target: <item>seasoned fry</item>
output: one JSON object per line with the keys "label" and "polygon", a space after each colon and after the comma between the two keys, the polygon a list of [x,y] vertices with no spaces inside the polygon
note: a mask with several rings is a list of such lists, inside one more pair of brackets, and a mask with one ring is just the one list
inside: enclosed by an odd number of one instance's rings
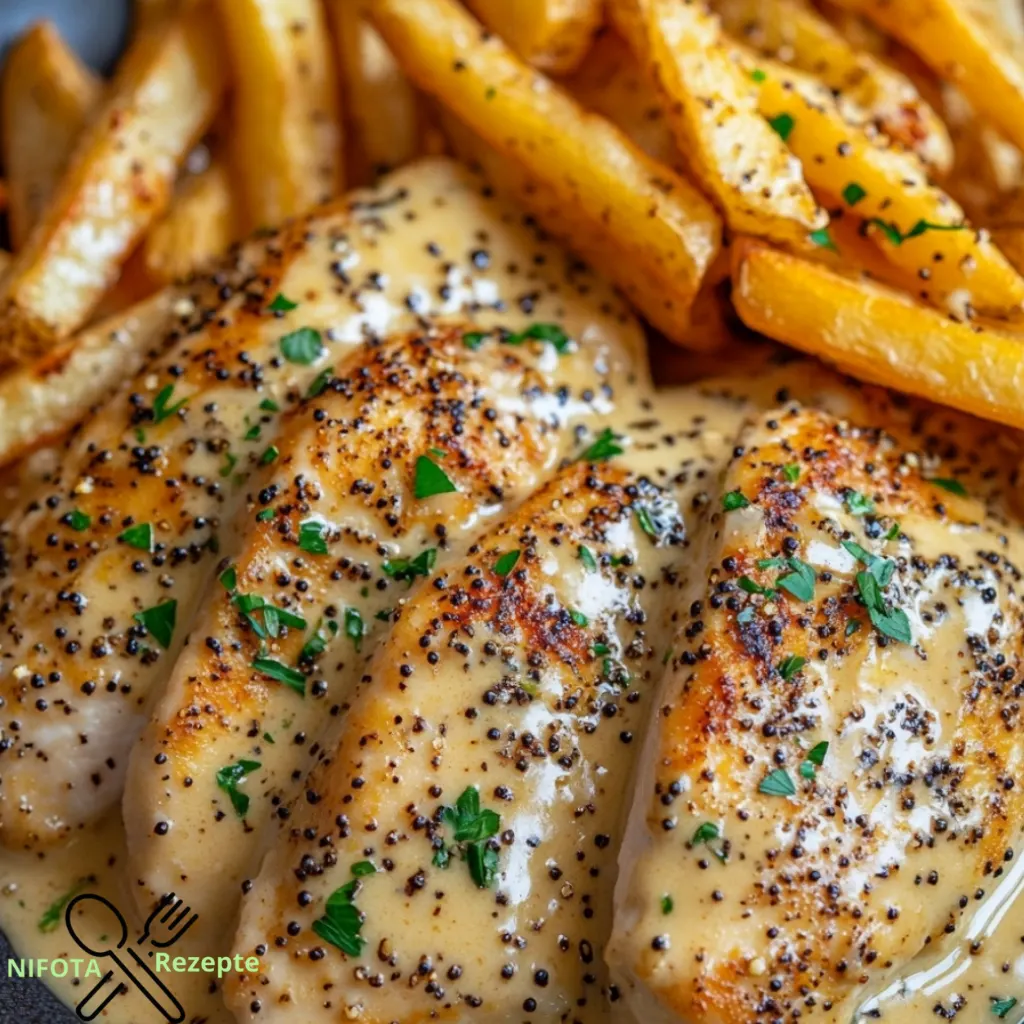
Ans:
{"label": "seasoned fry", "polygon": [[238,236],[235,201],[227,168],[221,160],[215,158],[206,169],[185,179],[179,187],[167,213],[153,228],[144,243],[144,266],[154,280],[166,283],[186,276],[211,259],[223,253]]}
{"label": "seasoned fry", "polygon": [[231,140],[234,147],[234,170],[241,184],[245,229],[270,227],[338,194],[343,186],[342,137],[333,60],[322,8],[318,0],[220,0],[218,7],[234,72],[234,114]]}
{"label": "seasoned fry", "polygon": [[869,222],[871,235],[894,265],[926,282],[931,301],[963,319],[975,311],[996,316],[1017,316],[1024,302],[1024,281],[983,232],[976,232],[966,223],[963,211],[952,198],[930,183],[924,167],[915,155],[893,144],[883,135],[872,135],[870,125],[858,125],[862,112],[852,104],[839,105],[828,89],[813,78],[770,59],[747,54],[747,68],[759,83],[759,107],[801,161],[808,179],[816,189],[843,197],[858,216]]}
{"label": "seasoned fry", "polygon": [[138,369],[151,346],[160,339],[180,295],[172,289],[167,289],[85,331],[38,363],[22,367],[0,378],[0,466],[6,465],[23,454],[58,436],[75,424],[98,402]]}
{"label": "seasoned fry", "polygon": [[517,53],[534,66],[553,74],[566,74],[578,67],[584,57],[601,22],[602,0],[467,0],[467,6],[490,28],[506,40]]}
{"label": "seasoned fry", "polygon": [[714,210],[690,184],[644,154],[605,119],[589,114],[561,90],[517,59],[497,37],[484,38],[481,28],[451,0],[376,0],[370,14],[392,51],[416,84],[433,94],[498,153],[499,169],[532,193],[526,203],[554,233],[566,239],[619,285],[651,322],[675,341],[685,336],[690,305],[720,246],[720,225]]}
{"label": "seasoned fry", "polygon": [[713,0],[713,7],[727,31],[744,39],[759,50],[818,77],[831,89],[846,96],[865,109],[888,135],[916,153],[937,173],[944,174],[951,166],[953,152],[949,134],[938,115],[920,95],[909,79],[870,54],[857,50],[833,27],[802,0]]}
{"label": "seasoned fry", "polygon": [[10,205],[8,214],[11,243],[16,251],[24,245],[31,229],[39,219],[64,169],[69,155],[101,93],[101,83],[67,46],[51,22],[40,22],[27,31],[10,51],[4,69],[2,94],[3,160],[9,179]]}
{"label": "seasoned fry", "polygon": [[865,15],[916,52],[940,77],[957,85],[980,114],[990,120],[1006,137],[1020,148],[1024,148],[1024,47],[1006,30],[1002,20],[986,14],[981,4],[955,0],[861,0],[837,0],[842,7]]}
{"label": "seasoned fry", "polygon": [[370,184],[379,174],[408,162],[417,154],[419,138],[417,120],[417,96],[377,32],[362,16],[360,5],[350,0],[333,0],[328,5],[342,90],[346,123],[346,163],[348,183],[353,186]]}
{"label": "seasoned fry", "polygon": [[721,33],[717,19],[700,3],[681,4],[673,0],[616,0],[613,10],[619,25],[664,95],[666,115],[680,150],[710,195],[714,196],[732,230],[762,235],[784,243],[803,244],[810,233],[824,227],[828,220],[805,183],[800,163],[757,111],[757,86],[740,68]]}
{"label": "seasoned fry", "polygon": [[1019,399],[1024,382],[1024,337],[999,330],[958,323],[900,293],[872,282],[853,280],[816,263],[743,239],[733,245],[733,301],[742,321],[750,328],[830,362],[861,379],[916,394],[1007,425],[1024,428],[1024,407]]}
{"label": "seasoned fry", "polygon": [[176,168],[214,117],[224,84],[215,40],[210,34],[206,7],[201,7],[137,38],[123,62],[111,90],[77,147],[47,210],[0,286],[0,361],[27,361],[46,353],[76,330],[117,276],[119,268],[144,233],[169,202]]}

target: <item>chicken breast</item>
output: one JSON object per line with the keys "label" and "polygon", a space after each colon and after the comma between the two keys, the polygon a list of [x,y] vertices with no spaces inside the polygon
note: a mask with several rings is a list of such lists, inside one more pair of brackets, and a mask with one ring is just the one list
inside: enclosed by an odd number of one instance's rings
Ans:
{"label": "chicken breast", "polygon": [[357,354],[284,424],[279,452],[251,484],[249,502],[236,529],[245,541],[202,606],[190,641],[131,759],[124,806],[134,892],[143,909],[167,892],[183,890],[200,919],[188,938],[198,950],[222,946],[225,925],[233,917],[242,880],[256,873],[272,823],[287,816],[294,794],[319,750],[324,729],[344,714],[375,641],[419,594],[409,587],[442,570],[501,512],[517,505],[552,474],[560,461],[595,442],[584,424],[638,399],[627,378],[627,352],[610,342],[579,345],[556,332],[549,341],[446,328],[411,334]]}
{"label": "chicken breast", "polygon": [[738,445],[701,545],[703,569],[682,608],[681,629],[639,768],[637,790],[621,856],[609,961],[636,1019],[721,1024],[806,1020],[849,1021],[860,1003],[927,947],[957,932],[1018,847],[1023,749],[1017,741],[1022,625],[1020,593],[1021,535],[968,493],[961,477],[932,473],[878,430],[857,428],[818,412],[789,408],[763,416]]}
{"label": "chicken breast", "polygon": [[[485,327],[502,322],[513,305],[587,343],[615,334],[640,352],[640,333],[606,290],[482,190],[480,183],[448,161],[432,161],[397,172],[378,187],[237,252],[232,267],[198,283],[162,353],[72,437],[48,486],[4,523],[0,592],[0,779],[0,838],[7,845],[28,848],[52,842],[95,819],[120,796],[129,752],[173,666],[194,614],[222,558],[233,556],[242,540],[231,526],[246,498],[245,479],[276,443],[283,411],[302,397],[319,374],[358,344],[418,325],[423,317],[474,317]],[[593,303],[575,320],[564,308],[579,291],[593,296]]]}

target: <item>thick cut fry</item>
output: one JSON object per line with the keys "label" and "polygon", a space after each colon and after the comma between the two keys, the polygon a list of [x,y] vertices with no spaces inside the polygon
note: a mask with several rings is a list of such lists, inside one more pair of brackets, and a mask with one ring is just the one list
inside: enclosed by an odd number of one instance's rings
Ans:
{"label": "thick cut fry", "polygon": [[898,292],[870,282],[854,280],[810,261],[743,239],[733,245],[733,303],[746,326],[830,362],[861,379],[914,394],[1007,425],[1024,428],[1024,408],[1019,398],[1024,384],[1024,335],[958,323]]}
{"label": "thick cut fry", "polygon": [[144,264],[152,279],[165,283],[185,277],[199,267],[225,251],[238,234],[235,202],[227,169],[222,161],[215,159],[206,169],[185,179],[179,186],[168,213],[153,228],[144,243]]}
{"label": "thick cut fry", "polygon": [[11,243],[16,251],[24,245],[31,229],[39,219],[64,169],[70,153],[101,93],[100,82],[66,45],[51,22],[40,22],[29,30],[10,51],[4,68],[2,98],[3,160],[9,180],[10,204],[8,214]]}
{"label": "thick cut fry", "polygon": [[0,467],[60,435],[84,417],[95,404],[106,397],[137,370],[153,344],[161,340],[176,303],[184,297],[172,289],[167,289],[83,332],[69,343],[37,364],[20,368],[0,378]]}
{"label": "thick cut fry", "polygon": [[617,0],[612,9],[622,30],[664,95],[666,115],[681,152],[709,194],[715,198],[732,230],[765,236],[784,243],[804,244],[809,233],[824,227],[828,220],[805,183],[800,163],[757,111],[757,88],[735,60],[715,18],[702,3],[680,3],[676,0]]}
{"label": "thick cut fry", "polygon": [[111,86],[110,98],[103,103],[77,146],[47,210],[0,285],[0,361],[28,361],[53,348],[82,324],[108,287],[116,280],[119,268],[151,224],[169,203],[176,169],[213,118],[224,87],[221,62],[205,6],[136,38]]}
{"label": "thick cut fry", "polygon": [[829,89],[813,78],[770,59],[747,54],[747,65],[759,84],[759,107],[800,160],[813,187],[844,198],[857,215],[870,223],[870,233],[892,263],[927,283],[930,300],[963,319],[975,311],[996,316],[1018,316],[1024,301],[1024,281],[992,243],[986,232],[976,232],[966,222],[963,210],[950,196],[931,184],[920,159],[861,122],[863,112],[853,104],[839,104]]}
{"label": "thick cut fry", "polygon": [[552,74],[566,74],[577,68],[585,56],[600,25],[602,14],[602,0],[467,0],[467,6],[490,28],[506,40],[517,53],[533,65]]}
{"label": "thick cut fry", "polygon": [[759,50],[818,77],[833,91],[845,95],[865,109],[888,135],[916,153],[939,174],[945,173],[952,164],[952,145],[946,128],[937,114],[920,95],[909,79],[874,57],[855,48],[826,20],[801,0],[713,0],[713,7],[728,31],[744,39]]}
{"label": "thick cut fry", "polygon": [[336,49],[338,71],[341,79],[346,123],[346,164],[349,187],[370,184],[376,177],[413,159],[418,150],[417,95],[376,31],[362,16],[360,5],[350,0],[331,0],[328,7]]}
{"label": "thick cut fry", "polygon": [[222,0],[218,3],[234,73],[234,117],[232,126],[235,172],[241,182],[246,229],[270,227],[338,194],[343,187],[342,140],[333,57],[320,0]]}
{"label": "thick cut fry", "polygon": [[490,37],[451,0],[375,0],[370,13],[392,51],[415,83],[435,96],[498,153],[497,165],[535,194],[529,205],[547,227],[570,244],[622,288],[649,321],[675,341],[685,337],[691,303],[720,246],[720,223],[712,207],[690,184],[645,155],[618,130],[601,117],[590,114],[548,80],[519,61],[498,38]]}
{"label": "thick cut fry", "polygon": [[864,14],[916,52],[940,77],[957,85],[980,114],[989,120],[1014,144],[1024,150],[1024,47],[997,17],[987,16],[980,3],[961,0],[837,0],[841,7]]}

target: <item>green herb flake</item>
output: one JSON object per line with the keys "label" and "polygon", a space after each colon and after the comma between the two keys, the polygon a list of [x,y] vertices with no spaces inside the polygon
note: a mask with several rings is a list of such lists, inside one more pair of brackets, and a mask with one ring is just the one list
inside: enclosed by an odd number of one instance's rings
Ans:
{"label": "green herb flake", "polygon": [[345,635],[352,641],[356,651],[360,651],[362,640],[366,630],[363,618],[360,612],[354,608],[346,608],[344,616],[344,627]]}
{"label": "green herb flake", "polygon": [[63,918],[65,909],[70,901],[82,890],[85,884],[85,880],[80,880],[69,890],[50,904],[40,917],[37,925],[40,932],[45,933],[50,933],[56,930]]}
{"label": "green herb flake", "polygon": [[741,625],[746,625],[753,621],[755,614],[753,607],[748,606],[740,611],[737,615],[737,622]]}
{"label": "green herb flake", "polygon": [[856,582],[861,599],[867,609],[871,622],[879,632],[899,642],[911,644],[912,638],[909,621],[906,615],[901,609],[892,607],[884,600],[881,590],[883,586],[870,570],[866,572],[859,572],[856,577]]}
{"label": "green herb flake", "polygon": [[788,482],[794,483],[800,478],[801,468],[798,463],[791,463],[783,466],[783,474]]}
{"label": "green herb flake", "polygon": [[644,506],[637,505],[633,506],[638,523],[645,534],[651,537],[657,538],[658,534],[649,510]]}
{"label": "green herb flake", "polygon": [[595,557],[589,548],[581,544],[578,548],[578,556],[586,571],[592,573],[598,571],[598,565]]}
{"label": "green herb flake", "polygon": [[334,374],[334,367],[330,366],[325,368],[314,378],[309,387],[306,394],[306,398],[315,398],[322,394],[326,389]]}
{"label": "green herb flake", "polygon": [[808,239],[815,245],[826,250],[838,253],[839,250],[831,236],[828,228],[823,228],[811,232]]}
{"label": "green herb flake", "polygon": [[363,925],[363,916],[355,906],[353,900],[362,882],[357,878],[335,890],[326,901],[324,914],[313,922],[312,929],[320,938],[339,949],[349,956],[356,957],[361,955],[366,940],[359,934]]}
{"label": "green herb flake", "polygon": [[826,756],[829,748],[829,741],[821,741],[814,746],[808,753],[807,760],[819,767],[823,765]]}
{"label": "green herb flake", "polygon": [[168,405],[174,390],[174,384],[168,384],[157,393],[152,406],[151,413],[154,424],[158,424],[172,416],[185,406],[188,401],[187,397],[172,405]]}
{"label": "green herb flake", "polygon": [[423,499],[441,494],[457,492],[458,488],[441,467],[428,456],[421,455],[417,459],[415,466],[414,489],[414,494],[417,499]]}
{"label": "green herb flake", "polygon": [[775,592],[770,588],[764,587],[748,576],[744,575],[737,580],[738,587],[749,594],[759,594],[768,597],[772,596]]}
{"label": "green herb flake", "polygon": [[803,602],[809,602],[813,600],[816,577],[813,568],[806,563],[795,557],[790,557],[786,562],[793,571],[777,580],[777,586]]}
{"label": "green herb flake", "polygon": [[397,558],[384,561],[381,566],[383,573],[396,581],[406,581],[411,585],[413,580],[418,576],[429,576],[436,562],[437,554],[437,548],[428,548],[413,558]]}
{"label": "green herb flake", "polygon": [[784,769],[775,769],[766,776],[759,785],[759,792],[765,795],[786,797],[795,795],[796,791],[795,785],[789,773]]}
{"label": "green herb flake", "polygon": [[509,334],[503,339],[506,344],[517,345],[531,339],[544,341],[552,345],[560,356],[573,350],[573,342],[563,329],[556,324],[546,323],[537,323],[530,326],[523,332],[516,334]]}
{"label": "green herb flake", "polygon": [[517,563],[521,553],[519,549],[503,553],[497,560],[494,566],[494,571],[498,576],[507,577]]}
{"label": "green herb flake", "polygon": [[460,795],[454,807],[444,806],[441,811],[441,820],[453,830],[453,842],[460,845],[471,876],[476,885],[481,888],[488,888],[496,876],[498,864],[498,852],[490,847],[488,840],[499,832],[501,817],[491,809],[480,809],[479,790],[470,785]]}
{"label": "green herb flake", "polygon": [[275,511],[272,507],[268,507],[257,513],[255,517],[256,521],[263,522],[273,519],[275,515]]}
{"label": "green herb flake", "polygon": [[350,869],[353,876],[359,878],[375,874],[377,870],[373,863],[367,860],[363,860],[352,865]]}
{"label": "green herb flake", "polygon": [[962,483],[958,480],[954,478],[928,478],[927,482],[935,486],[962,497],[967,497],[967,491]]}
{"label": "green herb flake", "polygon": [[695,831],[691,839],[691,845],[695,847],[702,845],[706,846],[719,861],[725,863],[728,859],[725,851],[715,844],[721,837],[720,828],[713,822],[707,821],[700,824]]}
{"label": "green herb flake", "polygon": [[67,524],[74,530],[80,532],[84,531],[90,527],[92,520],[90,516],[78,509],[73,509],[67,516]]}
{"label": "green herb flake", "polygon": [[270,678],[283,683],[301,695],[305,695],[305,677],[300,671],[285,665],[275,659],[268,657],[257,657],[251,664],[251,668]]}
{"label": "green herb flake", "polygon": [[280,406],[273,399],[265,398],[260,403],[259,407],[261,410],[273,413],[280,411]]}
{"label": "green herb flake", "polygon": [[577,461],[588,462],[592,463],[606,460],[618,455],[623,454],[624,450],[618,442],[624,440],[622,436],[616,434],[609,428],[604,428],[588,448],[578,457]]}
{"label": "green herb flake", "polygon": [[177,600],[169,600],[153,607],[134,614],[133,619],[141,624],[147,631],[164,649],[168,649],[171,645],[176,619]]}
{"label": "green herb flake", "polygon": [[467,332],[463,334],[462,339],[463,346],[472,351],[478,351],[488,336],[488,333],[476,331],[474,332]]}
{"label": "green herb flake", "polygon": [[152,525],[148,523],[141,523],[127,528],[117,538],[130,547],[148,552],[152,552],[154,548],[154,531]]}
{"label": "green herb flake", "polygon": [[790,681],[806,664],[806,658],[794,655],[789,655],[780,662],[778,669],[780,675],[784,681]]}
{"label": "green herb flake", "polygon": [[246,441],[250,441],[258,439],[261,434],[261,428],[260,424],[252,424],[247,430],[243,438]]}
{"label": "green herb flake", "polygon": [[846,204],[852,207],[862,200],[867,196],[867,192],[859,183],[851,182],[845,186],[841,193],[843,199]]}
{"label": "green herb flake", "polygon": [[751,80],[759,84],[764,82],[767,77],[766,73],[760,69],[753,69],[748,73]]}
{"label": "green herb flake", "polygon": [[845,497],[845,504],[848,512],[854,516],[861,516],[872,514],[875,510],[875,505],[872,499],[853,490],[848,490]]}
{"label": "green herb flake", "polygon": [[261,455],[259,461],[259,465],[267,465],[279,457],[279,449],[275,446],[270,444]]}
{"label": "green herb flake", "polygon": [[884,536],[885,541],[890,541],[898,538],[900,534],[901,530],[900,526],[898,522],[894,522]]}
{"label": "green herb flake", "polygon": [[231,474],[238,462],[238,457],[229,451],[224,454],[225,460],[225,464],[218,470],[219,474],[222,478],[226,478]]}
{"label": "green herb flake", "polygon": [[[305,643],[299,655],[300,662],[310,662],[315,660],[326,648],[329,638],[323,634],[323,621],[317,624],[316,630]],[[333,637],[338,631],[338,624],[330,618],[327,622],[327,629]]]}
{"label": "green herb flake", "polygon": [[275,297],[268,307],[268,311],[275,313],[280,312],[288,312],[297,308],[298,304],[286,298],[280,291]]}
{"label": "green herb flake", "polygon": [[663,915],[670,915],[674,907],[674,902],[671,896],[666,894],[662,896],[660,902],[661,910]]}
{"label": "green herb flake", "polygon": [[583,627],[589,626],[589,621],[588,617],[578,610],[570,609],[569,612],[570,619],[578,626]]}
{"label": "green herb flake", "polygon": [[239,790],[238,786],[244,783],[248,775],[261,767],[260,762],[242,759],[217,770],[216,779],[218,787],[228,794],[232,805],[239,817],[244,817],[248,810],[250,803],[250,797],[245,793]]}
{"label": "green herb flake", "polygon": [[328,529],[323,522],[315,520],[306,520],[300,523],[298,544],[301,550],[311,554],[320,555],[328,555],[328,545],[324,535]]}
{"label": "green herb flake", "polygon": [[234,566],[230,566],[223,571],[219,577],[219,582],[229,593],[233,593],[237,586],[237,571]]}
{"label": "green herb flake", "polygon": [[722,498],[722,503],[724,511],[731,511],[745,508],[750,505],[749,500],[738,490],[726,493]]}
{"label": "green herb flake", "polygon": [[992,1013],[997,1017],[1001,1019],[1005,1018],[1010,1011],[1017,1005],[1018,1000],[1014,997],[999,998],[990,996],[990,1008]]}
{"label": "green herb flake", "polygon": [[795,125],[795,120],[789,113],[783,113],[774,117],[768,118],[768,123],[784,142],[787,141]]}
{"label": "green herb flake", "polygon": [[265,731],[262,735],[263,740],[272,745],[275,745],[275,741],[271,733]]}
{"label": "green herb flake", "polygon": [[282,354],[287,361],[300,365],[309,365],[313,363],[322,355],[324,348],[320,332],[308,327],[303,327],[282,337],[280,343]]}
{"label": "green herb flake", "polygon": [[850,619],[847,623],[844,634],[847,638],[851,636],[861,628],[862,624],[860,620],[856,619]]}
{"label": "green herb flake", "polygon": [[938,224],[922,220],[917,221],[907,233],[903,234],[895,223],[886,222],[876,217],[868,220],[867,224],[878,227],[889,242],[895,246],[899,246],[906,241],[922,235],[929,231],[958,231],[965,230],[966,225],[948,225]]}

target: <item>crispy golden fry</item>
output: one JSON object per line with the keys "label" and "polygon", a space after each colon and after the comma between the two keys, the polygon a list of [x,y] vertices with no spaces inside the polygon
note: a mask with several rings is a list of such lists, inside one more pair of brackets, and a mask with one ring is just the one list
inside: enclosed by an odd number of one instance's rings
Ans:
{"label": "crispy golden fry", "polygon": [[82,324],[108,287],[116,280],[119,268],[151,224],[169,203],[176,168],[214,117],[223,89],[221,62],[204,6],[191,13],[162,24],[159,30],[140,35],[130,47],[110,90],[76,148],[47,210],[0,285],[0,361],[28,361],[53,348]]}
{"label": "crispy golden fry", "polygon": [[12,245],[16,251],[24,245],[31,229],[39,219],[66,165],[69,155],[101,93],[101,84],[95,75],[78,60],[50,22],[40,22],[27,31],[9,52],[4,69],[2,96],[3,157],[10,187],[9,228]]}
{"label": "crispy golden fry", "polygon": [[863,112],[852,103],[838,103],[829,89],[810,76],[768,58],[747,54],[746,65],[759,84],[759,107],[802,162],[806,176],[815,188],[843,197],[858,216],[869,222],[871,235],[894,265],[928,283],[930,300],[962,319],[974,311],[997,316],[1017,316],[1024,302],[1024,281],[986,236],[968,227],[962,210],[952,198],[930,183],[920,159],[863,123]]}
{"label": "crispy golden fry", "polygon": [[1024,148],[1024,48],[994,12],[986,12],[983,4],[960,0],[839,0],[839,6],[865,15],[916,52],[940,77],[957,85],[977,111],[1020,148]]}
{"label": "crispy golden fry", "polygon": [[754,234],[790,244],[805,244],[808,234],[825,226],[828,221],[804,180],[800,163],[757,111],[757,88],[735,59],[715,17],[702,4],[663,0],[614,0],[613,17],[663,93],[667,120],[682,154],[709,194],[715,198],[732,230]]}
{"label": "crispy golden fry", "polygon": [[915,394],[1013,427],[1024,428],[1024,406],[1019,399],[1024,382],[1024,336],[994,329],[958,323],[894,290],[867,281],[851,279],[816,263],[743,239],[733,245],[733,302],[743,322],[752,329],[830,362],[861,379]]}
{"label": "crispy golden fry", "polygon": [[802,0],[713,0],[713,7],[726,29],[768,55],[819,77],[830,89],[843,94],[865,109],[888,135],[916,153],[937,173],[943,174],[951,167],[953,153],[948,131],[937,114],[920,95],[910,80],[870,54],[856,49],[833,27]]}
{"label": "crispy golden fry", "polygon": [[467,0],[467,6],[490,28],[502,37],[517,53],[534,66],[553,74],[569,74],[581,63],[601,23],[602,13],[602,0]]}
{"label": "crispy golden fry", "polygon": [[163,283],[186,277],[200,266],[223,253],[238,236],[237,215],[230,177],[223,161],[215,158],[206,169],[183,180],[179,185],[168,212],[153,228],[143,244],[145,268],[154,280]]}
{"label": "crispy golden fry", "polygon": [[137,370],[152,345],[162,339],[164,330],[181,295],[172,289],[167,289],[85,331],[38,363],[21,367],[0,378],[0,466],[6,465],[21,455],[58,436],[77,422],[97,403]]}
{"label": "crispy golden fry", "polygon": [[348,186],[368,185],[381,173],[398,167],[416,157],[419,147],[418,106],[417,95],[374,28],[362,16],[360,5],[350,0],[331,0],[328,6],[342,86],[346,124],[346,160]]}
{"label": "crispy golden fry", "polygon": [[527,204],[546,225],[618,284],[654,326],[676,341],[685,335],[690,305],[720,246],[720,222],[711,205],[687,182],[648,157],[602,117],[588,114],[562,90],[518,60],[498,38],[489,36],[451,0],[374,0],[370,15],[413,82],[434,95],[499,154],[490,164],[531,191]]}
{"label": "crispy golden fry", "polygon": [[234,171],[241,184],[244,209],[243,229],[274,226],[338,194],[343,186],[343,149],[333,57],[320,0],[222,0],[218,3],[234,74],[234,114],[231,136],[234,153]]}

